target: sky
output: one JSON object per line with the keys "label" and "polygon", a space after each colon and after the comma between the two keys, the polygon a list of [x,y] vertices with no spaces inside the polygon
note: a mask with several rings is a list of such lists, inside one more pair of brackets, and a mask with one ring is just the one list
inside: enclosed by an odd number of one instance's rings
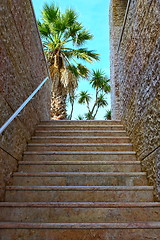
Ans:
{"label": "sky", "polygon": [[[110,68],[109,51],[110,53],[109,46],[109,10],[110,0],[53,0],[32,0],[33,5],[37,19],[41,20],[41,11],[45,3],[54,3],[64,12],[66,8],[70,8],[74,9],[77,13],[79,22],[82,22],[85,28],[89,30],[94,36],[94,39],[88,41],[85,47],[91,50],[95,50],[100,56],[100,61],[97,61],[92,64],[87,65],[90,70],[95,69],[93,70],[100,69],[105,72],[107,77],[110,78]],[[88,91],[91,95],[93,99],[91,103],[92,105],[94,101],[94,91],[87,80],[81,79],[78,84],[77,95],[81,91]],[[87,111],[85,105],[81,105],[76,103],[74,107],[73,119],[76,119],[78,115],[84,115]],[[100,109],[98,115],[97,113],[96,119],[99,120],[103,119],[107,108],[107,110],[111,108],[110,97],[110,93],[107,97],[108,106],[104,109]],[[68,107],[68,115],[70,112],[70,107]]]}

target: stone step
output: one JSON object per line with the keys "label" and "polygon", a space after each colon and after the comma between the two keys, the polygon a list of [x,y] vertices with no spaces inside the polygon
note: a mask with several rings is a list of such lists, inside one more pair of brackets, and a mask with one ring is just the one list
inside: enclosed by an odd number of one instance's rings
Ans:
{"label": "stone step", "polygon": [[65,120],[61,121],[63,120],[50,120],[48,121],[41,121],[40,124],[45,125],[122,125],[122,122],[118,120],[91,120]]}
{"label": "stone step", "polygon": [[33,143],[130,143],[130,141],[129,137],[114,137],[106,136],[108,137],[102,136],[97,137],[93,136],[76,136],[72,137],[68,136],[33,136],[30,142]]}
{"label": "stone step", "polygon": [[66,125],[63,124],[59,125],[38,125],[36,128],[36,130],[53,130],[51,131],[56,130],[79,130],[77,131],[85,130],[83,131],[94,130],[94,131],[97,130],[101,131],[108,130],[110,131],[115,130],[113,131],[118,130],[124,130],[124,126],[122,125],[93,125],[94,124],[88,125],[79,125],[81,124],[75,125],[76,124],[72,125]]}
{"label": "stone step", "polygon": [[108,152],[100,152],[92,151],[88,152],[82,151],[74,151],[76,152],[71,151],[67,151],[43,152],[38,151],[38,152],[29,151],[25,151],[23,156],[23,160],[42,161],[84,161],[128,161],[128,160],[132,161],[136,161],[136,153],[132,151],[126,152],[123,151],[123,152],[112,151]]}
{"label": "stone step", "polygon": [[159,221],[151,222],[135,222],[131,221],[133,222],[127,222],[111,223],[113,222],[105,223],[35,223],[37,222],[31,223],[26,223],[8,222],[0,223],[0,229],[16,229],[14,228],[21,229],[115,229],[113,230],[118,229],[160,229],[160,223]]}
{"label": "stone step", "polygon": [[135,172],[129,173],[119,172],[112,173],[114,172],[51,172],[29,173],[23,173],[19,172],[14,174],[14,178],[13,183],[15,185],[19,185],[42,186],[40,185],[47,186],[58,186],[56,185],[63,186],[94,186],[92,185],[99,186],[138,186],[145,185],[147,184],[146,175],[145,173],[141,172]]}
{"label": "stone step", "polygon": [[44,201],[53,202],[51,201],[58,202],[102,202],[106,201],[107,202],[131,202],[129,201],[136,202],[149,202],[153,201],[153,186],[6,186],[6,192],[5,201],[11,202],[12,201],[20,202],[24,201],[25,202],[29,201],[35,202]]}
{"label": "stone step", "polygon": [[104,131],[100,130],[36,130],[35,132],[35,136],[98,136],[96,137],[103,136],[126,136],[126,131],[124,130],[102,130]]}
{"label": "stone step", "polygon": [[26,172],[62,172],[60,171],[67,172],[137,172],[141,172],[140,161],[19,161],[19,171]]}
{"label": "stone step", "polygon": [[141,172],[140,162],[136,160],[136,153],[132,150],[132,146],[120,121],[44,121],[39,124],[23,156],[23,161],[19,161],[19,172],[13,173],[13,186],[7,186],[6,191],[5,202],[0,202],[1,216],[0,230],[1,240],[28,240],[53,240],[76,240],[90,240],[94,239],[109,240],[113,239],[120,240],[132,240],[157,239],[160,234],[160,226],[159,217],[160,203],[153,202],[153,187],[147,185],[145,173]]}
{"label": "stone step", "polygon": [[88,144],[84,143],[64,143],[66,144],[58,143],[29,143],[27,147],[27,150],[30,151],[132,151],[133,149],[132,144],[128,143],[119,144],[115,143],[92,143]]}
{"label": "stone step", "polygon": [[19,240],[58,240],[82,240],[82,235],[84,240],[109,240],[113,239],[118,240],[142,240],[146,239],[151,240],[158,240],[157,236],[160,236],[160,222],[148,222],[135,222],[103,223],[36,223],[38,222],[33,223],[29,223],[5,222],[0,224],[0,232],[2,237],[1,240],[14,240],[12,239]]}
{"label": "stone step", "polygon": [[17,172],[12,176],[14,176],[13,181],[13,185],[38,186],[91,186],[95,185],[96,186],[136,186],[147,185],[146,173],[140,172],[128,172],[130,173],[124,172],[70,172],[49,172],[29,173]]}
{"label": "stone step", "polygon": [[128,222],[135,221],[133,222],[148,221],[159,221],[160,203],[148,202],[150,203],[116,203],[105,203],[107,202],[95,203],[90,202],[82,203],[72,203],[62,202],[58,203],[52,202],[37,202],[39,203],[31,202],[26,203],[24,202],[19,203],[9,202],[0,202],[0,209],[1,213],[0,217],[0,221],[9,221],[32,222],[36,222],[38,218],[38,222],[57,223],[77,223],[94,222],[98,223],[105,222]]}

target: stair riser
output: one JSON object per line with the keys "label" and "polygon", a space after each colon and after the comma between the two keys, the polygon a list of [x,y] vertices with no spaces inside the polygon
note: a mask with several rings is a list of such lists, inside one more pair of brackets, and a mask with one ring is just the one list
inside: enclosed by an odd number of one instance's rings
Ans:
{"label": "stair riser", "polygon": [[[76,240],[99,240],[142,240],[147,239],[152,240],[159,239],[160,233],[160,227],[159,216],[160,208],[158,203],[153,204],[153,187],[147,187],[147,181],[144,173],[131,173],[131,171],[140,172],[140,163],[135,165],[124,164],[122,161],[136,161],[136,156],[129,141],[127,137],[126,132],[120,122],[114,121],[49,121],[45,122],[41,122],[36,131],[28,146],[28,151],[24,152],[23,160],[32,161],[41,161],[35,165],[31,162],[27,165],[23,165],[20,161],[19,173],[13,173],[13,184],[16,186],[7,186],[5,198],[11,204],[2,203],[0,208],[1,212],[0,219],[5,222],[0,225],[0,240]],[[42,161],[75,161],[68,165],[60,163],[50,165]],[[103,165],[96,163],[98,165],[91,165],[88,161],[116,161],[107,165]],[[88,177],[84,172],[96,172]],[[42,146],[35,146],[31,143],[42,143]],[[32,172],[37,172],[37,176],[33,176]],[[77,176],[72,172],[81,172]],[[122,171],[128,174],[116,173]],[[45,146],[48,142],[51,146]],[[78,163],[75,165],[76,161],[83,161]],[[103,171],[105,174],[98,173]],[[7,229],[8,226],[13,229]],[[57,173],[62,176],[57,176]]]}
{"label": "stair riser", "polygon": [[73,125],[72,127],[72,125],[68,126],[62,126],[64,125],[58,126],[54,125],[42,126],[38,125],[40,126],[37,126],[36,130],[41,130],[39,131],[48,130],[46,131],[50,130],[54,131],[55,130],[59,130],[64,131],[62,130],[69,131],[75,131],[73,130],[79,131],[84,130],[82,131],[99,130],[103,131],[105,130],[110,131],[114,130],[115,131],[124,130],[124,127],[122,126],[116,126],[112,125],[114,126],[105,125],[107,126],[102,125],[98,125],[96,126],[92,125],[84,126],[86,125],[82,126],[77,126]]}
{"label": "stair riser", "polygon": [[101,155],[97,154],[99,155],[88,154],[80,155],[73,154],[75,155],[69,154],[66,155],[62,154],[48,155],[44,155],[28,154],[30,155],[25,154],[23,157],[23,160],[28,161],[26,160],[39,161],[76,161],[104,161],[132,161],[136,160],[136,158],[135,154],[130,154],[122,155],[124,154],[118,155],[119,154],[112,155],[114,154]]}
{"label": "stair riser", "polygon": [[124,131],[120,132],[116,131],[116,132],[111,131],[105,132],[104,131],[98,132],[95,130],[94,132],[84,131],[86,132],[78,131],[80,132],[76,131],[71,132],[67,131],[66,132],[64,131],[37,131],[35,132],[35,136],[98,136],[96,137],[101,136],[126,136],[126,132]]}
{"label": "stair riser", "polygon": [[119,172],[136,172],[136,171],[140,172],[141,170],[141,169],[140,165],[136,164],[137,165],[19,165],[19,171],[26,172]]}
{"label": "stair riser", "polygon": [[14,190],[10,191],[6,190],[6,197],[5,201],[15,201],[20,202],[24,201],[41,202],[45,201],[46,202],[64,202],[62,201],[71,202],[71,201],[78,202],[105,202],[103,201],[112,202],[143,202],[148,202],[153,201],[153,195],[152,190],[144,191],[134,191],[136,190],[128,191],[114,191],[116,190],[108,191],[42,191],[36,190],[38,191],[32,191],[24,190],[18,191]]}
{"label": "stair riser", "polygon": [[115,145],[103,146],[97,146],[99,145],[94,146],[90,145],[86,146],[82,145],[83,146],[75,145],[77,146],[71,145],[67,146],[63,145],[55,146],[56,145],[50,146],[34,146],[28,145],[27,150],[30,151],[132,151],[132,145],[121,145],[113,146]]}
{"label": "stair riser", "polygon": [[32,177],[26,176],[28,177],[14,177],[13,181],[13,185],[24,186],[74,186],[132,186],[136,186],[147,185],[146,177],[144,176],[94,176],[82,176],[54,177],[42,177],[44,176],[38,177]]}
{"label": "stair riser", "polygon": [[51,121],[41,121],[41,125],[85,125],[83,126],[88,125],[105,125],[103,126],[112,125],[122,125],[122,122],[121,121],[107,120],[108,121],[101,120],[103,121],[99,120],[101,121],[97,120],[93,120],[93,121],[88,120],[82,121],[84,120],[79,121],[75,120],[76,121],[72,120],[73,121],[68,120],[67,122],[67,120],[63,121],[61,120],[57,121],[59,120],[54,121],[50,120]]}
{"label": "stair riser", "polygon": [[65,137],[59,138],[54,137],[52,138],[47,138],[43,137],[45,138],[32,138],[30,142],[31,143],[130,143],[130,142],[129,138],[104,138],[106,137],[98,138],[100,137],[92,138],[93,137],[88,138],[84,138],[78,137],[80,138],[73,138],[75,137],[71,138],[67,137],[63,138]]}
{"label": "stair riser", "polygon": [[85,222],[114,222],[145,221],[158,221],[159,217],[160,207],[152,208],[95,208],[66,208],[40,207],[42,208],[36,207],[4,207],[0,208],[1,212],[0,221],[13,221],[32,222],[36,222],[38,218],[38,222],[50,222],[54,223],[59,222],[67,223],[80,222],[78,223]]}
{"label": "stair riser", "polygon": [[160,229],[53,229],[32,229],[34,230],[28,229],[8,229],[4,230],[0,230],[1,236],[2,236],[1,240],[55,240],[82,240],[82,235],[84,240],[111,240],[113,239],[116,240],[145,240],[143,239],[150,240],[158,240],[157,236],[159,236],[160,234]]}

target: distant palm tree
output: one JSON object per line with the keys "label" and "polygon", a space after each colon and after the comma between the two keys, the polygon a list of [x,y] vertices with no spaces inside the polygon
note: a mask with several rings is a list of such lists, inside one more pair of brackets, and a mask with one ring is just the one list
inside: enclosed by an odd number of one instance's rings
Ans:
{"label": "distant palm tree", "polygon": [[49,5],[46,3],[42,11],[42,22],[38,21],[38,25],[39,29],[41,35],[45,53],[49,64],[50,73],[53,83],[51,107],[51,119],[62,119],[66,118],[66,97],[68,93],[72,95],[73,91],[77,86],[77,81],[80,76],[84,78],[88,77],[89,70],[81,63],[77,60],[83,60],[92,64],[93,60],[99,60],[98,54],[97,54],[92,50],[80,47],[84,44],[89,40],[93,38],[93,35],[89,31],[85,29],[83,25],[77,21],[77,14],[71,9],[67,9],[65,13],[61,13],[59,8],[53,4]]}
{"label": "distant palm tree", "polygon": [[107,100],[105,98],[105,94],[100,94],[97,98],[96,104],[97,102],[96,106],[97,104],[97,107],[93,116],[93,118],[94,120],[96,116],[100,107],[104,107],[108,105]]}
{"label": "distant palm tree", "polygon": [[86,104],[88,111],[89,112],[85,114],[85,119],[90,120],[95,119],[96,116],[100,107],[104,107],[108,105],[106,98],[105,100],[105,95],[110,92],[110,88],[109,81],[111,81],[107,78],[106,77],[104,72],[100,70],[93,70],[91,75],[89,76],[91,77],[90,82],[91,86],[95,89],[96,92],[95,101],[92,107],[90,105],[91,96],[90,95],[87,91],[81,91],[79,95],[79,100],[77,101],[81,104]]}
{"label": "distant palm tree", "polygon": [[106,121],[107,120],[111,120],[111,110],[107,110],[107,111],[104,117]]}
{"label": "distant palm tree", "polygon": [[87,113],[83,116],[85,116],[85,120],[93,120],[93,117],[90,112]]}
{"label": "distant palm tree", "polygon": [[78,103],[83,104],[87,103],[86,104],[88,109],[89,114],[90,113],[89,102],[91,99],[91,98],[90,94],[86,91],[81,91],[79,95],[79,98]]}
{"label": "distant palm tree", "polygon": [[79,114],[76,120],[84,120],[84,117],[80,115]]}

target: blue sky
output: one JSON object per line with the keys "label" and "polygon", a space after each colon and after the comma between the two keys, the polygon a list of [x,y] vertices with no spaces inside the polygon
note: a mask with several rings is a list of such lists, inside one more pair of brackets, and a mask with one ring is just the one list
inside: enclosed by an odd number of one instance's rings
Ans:
{"label": "blue sky", "polygon": [[[71,8],[75,10],[78,14],[79,18],[78,19],[94,36],[93,40],[89,41],[86,47],[91,50],[96,50],[97,53],[100,54],[100,61],[95,62],[87,67],[91,69],[102,69],[106,74],[108,78],[110,73],[109,52],[109,10],[110,0],[55,0],[54,3],[60,7],[63,12],[67,8]],[[52,3],[54,0],[32,0],[36,16],[40,21],[41,15],[41,11],[45,3]],[[80,80],[77,92],[82,91],[86,91],[88,90],[94,99],[94,90],[92,90],[87,80]],[[75,108],[73,118],[74,120],[79,114],[82,115],[87,112],[87,110],[84,105],[80,105],[75,103]],[[103,119],[106,109],[100,109],[97,115],[96,119]],[[108,105],[107,109],[111,109],[110,108],[110,96],[107,97]],[[69,111],[71,109],[68,109],[68,113]]]}

